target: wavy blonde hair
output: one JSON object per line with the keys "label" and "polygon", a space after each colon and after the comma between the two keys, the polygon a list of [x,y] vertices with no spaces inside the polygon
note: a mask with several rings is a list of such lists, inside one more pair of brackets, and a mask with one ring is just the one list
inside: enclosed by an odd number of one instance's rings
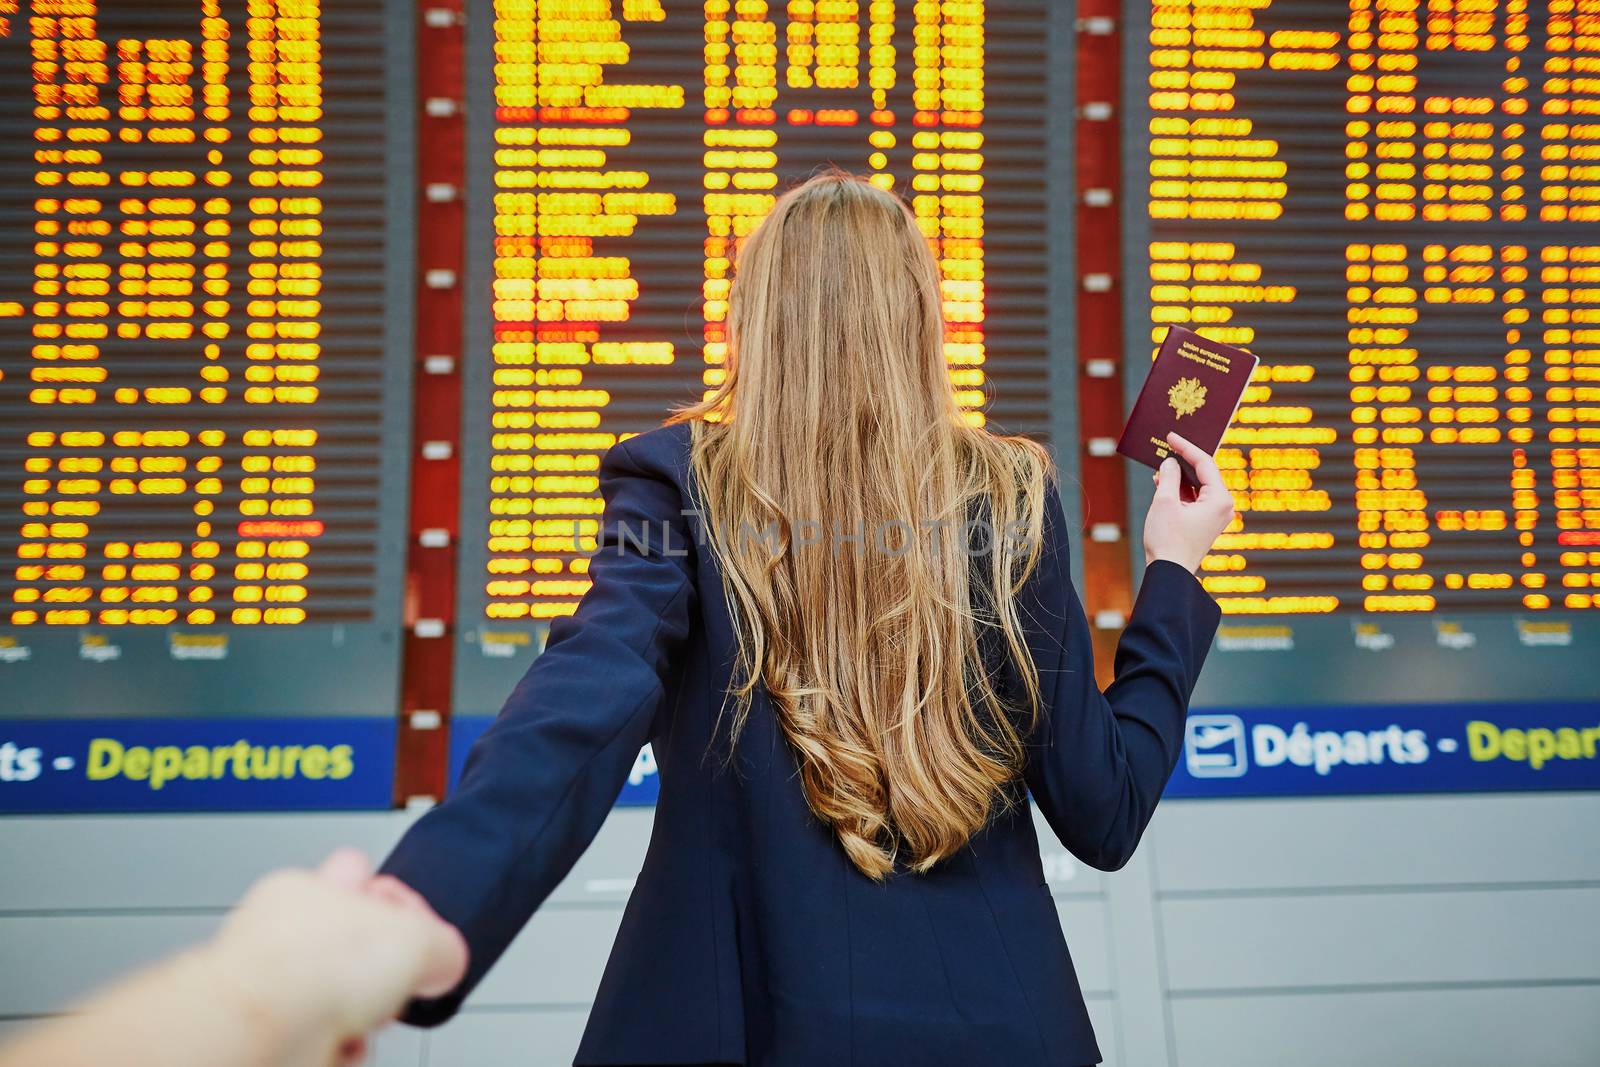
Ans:
{"label": "wavy blonde hair", "polygon": [[[876,880],[890,874],[899,858],[921,872],[954,853],[999,810],[1009,805],[1024,756],[1017,713],[1038,714],[1038,676],[1023,639],[1015,595],[1039,556],[1048,457],[1027,439],[1000,437],[970,423],[956,402],[945,354],[940,278],[932,251],[904,202],[861,179],[827,173],[783,195],[740,249],[730,297],[726,378],[702,402],[677,413],[673,421],[692,420],[693,470],[739,638],[732,732],[737,739],[757,685],[763,685],[797,758],[810,810],[834,830],[855,867]],[[979,638],[997,630],[1023,680],[1025,708],[1008,707],[981,658]],[[967,539],[950,533],[981,514],[990,542],[969,555]],[[847,536],[819,542],[815,531]]]}

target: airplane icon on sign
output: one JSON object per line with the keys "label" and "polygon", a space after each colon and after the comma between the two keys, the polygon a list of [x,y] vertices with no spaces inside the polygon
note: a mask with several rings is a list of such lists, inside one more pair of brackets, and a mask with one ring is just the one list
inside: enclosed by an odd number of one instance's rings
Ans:
{"label": "airplane icon on sign", "polygon": [[1242,776],[1248,769],[1245,741],[1245,725],[1238,716],[1217,714],[1198,714],[1190,717],[1186,724],[1185,747],[1186,767],[1191,776],[1198,778],[1229,778]]}

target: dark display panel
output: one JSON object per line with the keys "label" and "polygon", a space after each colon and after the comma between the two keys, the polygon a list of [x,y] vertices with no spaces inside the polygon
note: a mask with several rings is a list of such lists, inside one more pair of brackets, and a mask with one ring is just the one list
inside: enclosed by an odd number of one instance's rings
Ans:
{"label": "dark display panel", "polygon": [[[945,283],[948,361],[971,417],[998,428],[1066,442],[1073,438],[1071,393],[1056,394],[1071,347],[1070,218],[1070,19],[1048,3],[693,3],[485,2],[469,5],[469,219],[457,715],[494,712],[540,642],[546,619],[570,613],[587,587],[583,547],[599,526],[599,457],[619,436],[647,430],[718,382],[726,352],[723,324],[734,249],[784,189],[829,163],[870,176],[907,198],[936,249]],[[1060,452],[1070,478],[1074,448]]]}
{"label": "dark display panel", "polygon": [[168,0],[134,3],[39,0],[0,20],[0,533],[0,717],[166,715],[395,714],[405,491],[413,240],[410,6],[373,0]]}
{"label": "dark display panel", "polygon": [[[1255,351],[1263,361],[1218,456],[1239,503],[1240,517],[1205,562],[1203,580],[1228,613],[1196,699],[1203,704],[1303,705],[1360,702],[1593,699],[1600,685],[1600,251],[1600,4],[1592,2],[1445,4],[1406,0],[1128,5],[1125,21],[1126,329],[1133,351],[1148,352],[1166,324],[1181,323]],[[1148,475],[1132,473],[1136,501],[1148,500]],[[1129,402],[1144,375],[1129,370]]]}

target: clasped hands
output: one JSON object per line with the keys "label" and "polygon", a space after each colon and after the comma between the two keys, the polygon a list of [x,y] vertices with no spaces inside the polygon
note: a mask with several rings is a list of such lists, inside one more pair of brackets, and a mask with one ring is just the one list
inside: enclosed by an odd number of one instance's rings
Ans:
{"label": "clasped hands", "polygon": [[332,853],[316,871],[282,870],[266,875],[250,889],[211,941],[192,951],[199,964],[213,972],[221,988],[238,999],[242,1012],[262,1029],[261,1045],[279,1050],[272,1063],[316,1066],[357,1063],[365,1057],[365,1036],[394,1018],[410,998],[442,995],[460,983],[468,963],[468,949],[458,930],[438,917],[420,895],[390,875],[374,875],[366,857],[351,848]]}

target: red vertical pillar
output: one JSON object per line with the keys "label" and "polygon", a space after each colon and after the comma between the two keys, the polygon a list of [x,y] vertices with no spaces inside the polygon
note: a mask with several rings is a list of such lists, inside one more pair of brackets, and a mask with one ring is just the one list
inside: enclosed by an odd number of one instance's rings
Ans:
{"label": "red vertical pillar", "polygon": [[1124,461],[1107,447],[1120,435],[1123,410],[1123,297],[1121,209],[1122,185],[1119,130],[1121,118],[1121,5],[1110,0],[1078,0],[1077,9],[1075,170],[1078,300],[1077,328],[1079,445],[1085,536],[1082,546],[1084,599],[1092,625],[1101,686],[1110,683],[1114,645],[1133,598]]}
{"label": "red vertical pillar", "polygon": [[416,148],[417,169],[415,337],[411,473],[396,800],[403,805],[414,798],[441,798],[446,780],[455,623],[456,546],[459,529],[462,307],[461,280],[464,263],[464,20],[461,0],[425,0],[417,6],[416,68],[418,81]]}

